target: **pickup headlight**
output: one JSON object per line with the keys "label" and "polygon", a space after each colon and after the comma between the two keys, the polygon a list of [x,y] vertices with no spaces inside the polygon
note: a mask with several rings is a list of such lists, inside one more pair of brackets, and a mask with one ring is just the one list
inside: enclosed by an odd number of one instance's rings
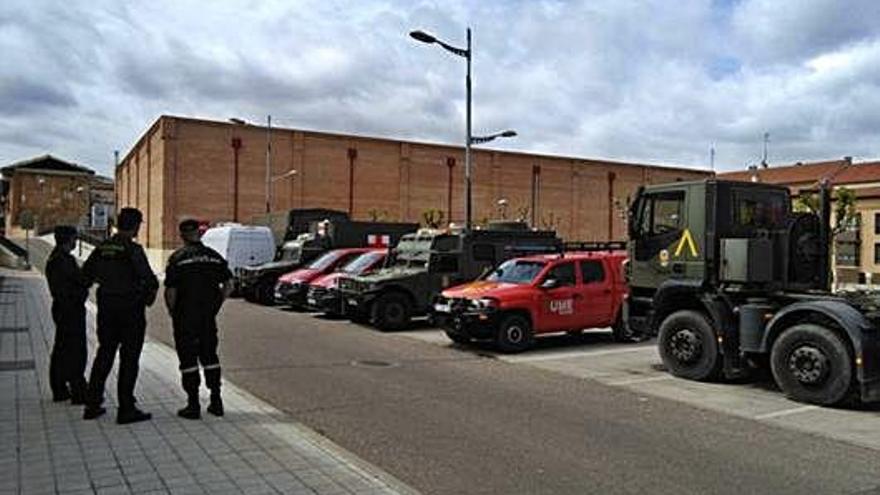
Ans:
{"label": "pickup headlight", "polygon": [[487,310],[492,310],[498,307],[498,300],[493,298],[481,298],[479,299],[471,300],[469,305],[473,309],[484,311]]}

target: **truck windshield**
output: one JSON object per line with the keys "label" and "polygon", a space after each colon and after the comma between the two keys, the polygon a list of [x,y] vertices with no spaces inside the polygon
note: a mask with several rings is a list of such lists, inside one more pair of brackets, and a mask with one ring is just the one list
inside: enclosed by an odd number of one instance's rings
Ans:
{"label": "truck windshield", "polygon": [[283,246],[281,251],[280,260],[285,261],[292,261],[296,262],[300,260],[301,248],[299,244],[292,243],[288,243]]}
{"label": "truck windshield", "polygon": [[431,237],[421,238],[404,236],[400,241],[394,251],[394,266],[400,266],[417,267],[426,265],[430,255],[432,241]]}
{"label": "truck windshield", "polygon": [[344,266],[341,270],[343,272],[349,274],[357,275],[362,273],[385,255],[385,253],[381,251],[377,251],[373,252],[368,252],[358,256]]}
{"label": "truck windshield", "polygon": [[318,270],[323,270],[327,268],[343,255],[343,253],[339,251],[332,251],[323,255],[311,262],[308,266],[309,269]]}
{"label": "truck windshield", "polygon": [[517,260],[509,260],[501,265],[495,270],[489,273],[485,280],[497,282],[519,284],[527,284],[533,281],[546,265],[546,262]]}

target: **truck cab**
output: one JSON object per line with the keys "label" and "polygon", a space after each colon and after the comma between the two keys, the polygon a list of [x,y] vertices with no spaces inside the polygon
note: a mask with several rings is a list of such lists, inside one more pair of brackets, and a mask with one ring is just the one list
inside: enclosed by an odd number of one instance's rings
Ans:
{"label": "truck cab", "polygon": [[531,346],[535,336],[562,332],[577,333],[585,329],[614,327],[614,334],[622,339],[621,308],[626,289],[622,268],[627,254],[623,251],[598,251],[522,257],[509,260],[476,281],[447,289],[435,300],[433,318],[443,328],[450,339],[458,343],[466,343],[472,340],[491,340],[502,352],[519,352]]}
{"label": "truck cab", "polygon": [[877,293],[832,293],[830,289],[830,198],[828,184],[819,183],[819,212],[794,212],[787,188],[764,184],[710,179],[651,186],[640,189],[630,207],[627,276],[630,291],[625,310],[629,328],[647,335],[658,335],[658,350],[666,368],[676,376],[697,380],[712,380],[741,377],[756,367],[769,366],[777,384],[787,396],[799,401],[823,405],[838,404],[858,394],[865,401],[880,399],[880,298]]}
{"label": "truck cab", "polygon": [[525,228],[472,230],[471,231],[423,229],[414,234],[404,235],[392,252],[387,267],[364,276],[346,277],[340,280],[339,286],[345,297],[347,315],[355,320],[368,321],[383,330],[395,330],[407,327],[412,317],[427,316],[434,298],[445,288],[475,279],[508,258],[528,252],[551,252],[560,250],[561,242],[552,231],[532,231]]}
{"label": "truck cab", "polygon": [[297,309],[305,308],[307,303],[307,294],[310,283],[320,277],[331,273],[363,254],[374,250],[374,248],[348,248],[332,250],[327,252],[312,261],[304,267],[287,273],[280,276],[275,286],[275,298],[278,303],[285,304]]}

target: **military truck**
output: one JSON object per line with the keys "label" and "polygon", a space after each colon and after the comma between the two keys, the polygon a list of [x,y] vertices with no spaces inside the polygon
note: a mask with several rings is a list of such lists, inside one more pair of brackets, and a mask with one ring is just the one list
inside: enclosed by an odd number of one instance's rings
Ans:
{"label": "military truck", "polygon": [[246,299],[263,304],[271,304],[275,301],[274,294],[276,282],[281,275],[300,268],[328,251],[341,248],[378,247],[388,248],[398,241],[403,234],[418,230],[418,224],[411,223],[351,221],[344,219],[313,221],[309,226],[309,232],[298,234],[294,239],[286,241],[280,250],[280,255],[278,260],[241,271],[240,285]]}
{"label": "military truck", "polygon": [[383,330],[397,330],[406,327],[414,317],[427,315],[435,298],[443,289],[475,279],[498,264],[512,257],[533,253],[559,252],[562,243],[554,231],[532,231],[524,224],[492,226],[484,230],[439,230],[423,229],[416,233],[403,236],[393,251],[386,267],[363,276],[344,277],[339,280],[339,290],[343,295],[346,315],[356,321],[369,322]]}
{"label": "military truck", "polygon": [[859,396],[864,402],[880,399],[880,297],[872,293],[831,293],[830,288],[830,196],[826,184],[819,188],[819,213],[794,212],[788,188],[764,184],[710,179],[702,181],[649,186],[639,190],[630,207],[627,276],[631,291],[625,309],[630,330],[658,336],[659,353],[668,371],[679,377],[705,381],[744,376],[756,367],[769,367],[780,389],[793,400],[831,406]]}

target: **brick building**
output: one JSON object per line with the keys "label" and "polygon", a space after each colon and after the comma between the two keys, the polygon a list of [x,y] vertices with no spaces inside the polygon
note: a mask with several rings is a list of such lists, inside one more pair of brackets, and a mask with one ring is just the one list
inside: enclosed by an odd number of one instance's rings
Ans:
{"label": "brick building", "polygon": [[835,238],[834,253],[834,263],[837,280],[846,283],[853,282],[880,281],[880,161],[854,163],[850,157],[839,160],[796,164],[766,168],[752,167],[748,170],[718,174],[719,178],[785,185],[796,195],[803,191],[816,191],[821,180],[826,180],[835,188],[844,187],[853,191],[856,199],[856,220]]}
{"label": "brick building", "polygon": [[94,174],[94,170],[47,155],[31,159],[22,161],[0,168],[3,183],[1,201],[2,205],[5,231],[7,236],[16,236],[23,235],[20,223],[23,213],[32,215],[35,226],[34,230],[39,233],[49,232],[58,224],[78,225],[88,216],[90,187]]}
{"label": "brick building", "polygon": [[[355,219],[381,218],[386,220],[421,221],[425,210],[443,211],[445,221],[463,221],[463,151],[462,147],[291,129],[278,129],[237,123],[162,116],[144,133],[116,168],[117,206],[136,206],[146,214],[140,238],[148,247],[171,248],[177,244],[176,225],[182,218],[245,222],[267,210],[267,142],[271,142],[270,202],[272,212],[301,207],[325,207],[349,211]],[[523,217],[537,227],[554,227],[567,239],[586,240],[622,239],[625,235],[623,214],[628,196],[641,184],[694,179],[710,175],[707,171],[477,149],[472,152],[474,222],[501,217]]]}

